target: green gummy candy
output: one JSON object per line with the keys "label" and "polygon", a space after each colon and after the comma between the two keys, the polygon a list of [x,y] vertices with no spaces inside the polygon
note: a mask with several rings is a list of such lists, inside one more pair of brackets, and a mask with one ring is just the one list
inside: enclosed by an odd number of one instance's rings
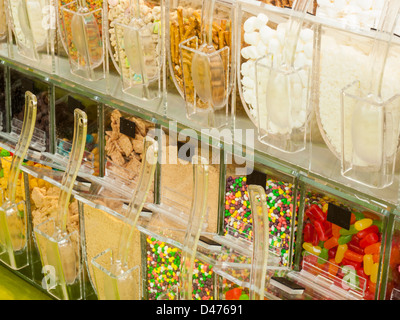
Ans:
{"label": "green gummy candy", "polygon": [[4,170],[3,167],[0,171],[0,178],[4,177]]}
{"label": "green gummy candy", "polygon": [[354,223],[353,225],[350,226],[349,230],[347,230],[343,228],[341,228],[339,232],[341,236],[342,235],[352,235],[357,233],[358,231],[355,227]]}
{"label": "green gummy candy", "polygon": [[324,248],[322,248],[321,251],[320,255],[318,257],[318,264],[323,264],[327,262],[329,256],[328,253],[328,249]]}
{"label": "green gummy candy", "polygon": [[0,157],[6,157],[10,156],[10,152],[8,150],[2,149],[0,152]]}
{"label": "green gummy candy", "polygon": [[340,236],[338,240],[338,244],[341,245],[346,244],[351,241],[353,235],[351,234],[349,235],[344,235]]}
{"label": "green gummy candy", "polygon": [[249,300],[249,296],[246,294],[242,294],[239,298],[239,300]]}

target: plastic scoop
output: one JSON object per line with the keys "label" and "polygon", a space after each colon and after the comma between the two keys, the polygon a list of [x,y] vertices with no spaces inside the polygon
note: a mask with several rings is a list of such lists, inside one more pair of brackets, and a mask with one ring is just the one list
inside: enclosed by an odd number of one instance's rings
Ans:
{"label": "plastic scoop", "polygon": [[174,286],[164,294],[159,296],[158,300],[192,300],[193,286],[193,276],[194,264],[199,240],[203,226],[205,216],[207,212],[208,186],[209,182],[208,173],[209,172],[207,159],[199,156],[195,156],[192,158],[193,170],[193,179],[194,186],[192,196],[191,210],[185,235],[182,245],[181,263],[180,267],[179,284]]}
{"label": "plastic scoop", "polygon": [[[268,127],[270,131],[284,134],[291,133],[293,126],[292,112],[295,110],[302,110],[303,97],[303,89],[305,85],[298,71],[294,66],[296,49],[303,21],[312,0],[297,0],[293,6],[292,13],[289,18],[284,40],[283,50],[280,62],[278,57],[274,57],[274,65],[270,70],[267,86],[265,105],[266,105],[268,118]],[[262,108],[264,106],[260,105],[257,107]]]}
{"label": "plastic scoop", "polygon": [[71,27],[72,41],[76,48],[79,54],[86,58],[86,65],[89,65],[92,69],[98,66],[103,62],[102,39],[99,30],[98,24],[93,14],[89,14],[89,10],[86,3],[86,0],[77,0],[78,9],[77,12],[73,17],[71,21]]}
{"label": "plastic scoop", "polygon": [[251,204],[254,236],[253,241],[253,252],[251,268],[249,296],[251,300],[264,300],[265,283],[269,248],[269,228],[268,211],[265,192],[263,187],[255,185],[249,185],[248,189]]}
{"label": "plastic scoop", "polygon": [[215,0],[206,0],[203,9],[203,19],[205,26],[203,26],[203,43],[197,50],[205,54],[202,54],[197,52],[193,55],[191,69],[191,73],[193,84],[197,94],[203,102],[211,104],[213,108],[217,109],[223,107],[225,100],[226,90],[225,77],[225,73],[223,61],[219,54],[214,54],[216,51],[213,45],[212,38],[212,25]]}
{"label": "plastic scoop", "polygon": [[[142,35],[140,34],[138,30],[128,29],[130,28],[124,28],[124,38],[125,52],[133,74],[141,75],[142,83],[147,82],[147,75],[145,71],[143,56],[142,43],[141,39]],[[140,4],[138,0],[136,2],[134,18],[132,20],[129,25],[136,28],[140,27],[144,25],[144,23],[140,15]]]}
{"label": "plastic scoop", "polygon": [[33,31],[32,34],[36,46],[42,46],[46,43],[47,37],[47,31],[43,28],[42,21],[43,19],[42,6],[39,0],[27,0],[26,3],[27,9],[27,13],[29,18],[30,28]]}
{"label": "plastic scoop", "polygon": [[37,99],[35,95],[28,91],[25,94],[25,105],[23,125],[20,137],[16,146],[12,161],[7,184],[7,191],[2,205],[0,208],[0,240],[4,245],[8,254],[9,260],[7,264],[14,269],[18,269],[22,267],[23,262],[18,262],[15,253],[16,252],[23,249],[26,245],[26,212],[20,213],[15,202],[17,185],[20,173],[20,168],[28,150],[32,138],[36,120],[37,108]]}
{"label": "plastic scoop", "polygon": [[[129,271],[128,260],[131,242],[141,212],[148,195],[153,180],[158,157],[158,143],[150,137],[146,137],[144,141],[144,156],[142,160],[140,177],[128,208],[127,221],[130,223],[125,223],[120,236],[120,243],[110,260],[106,261],[107,266],[100,265],[101,256],[106,254],[109,249],[92,259],[92,265],[94,268],[95,282],[98,295],[100,300],[112,300],[129,299],[133,295],[132,291],[141,289],[135,287],[135,280],[133,276]],[[103,271],[108,269],[104,275]]]}
{"label": "plastic scoop", "polygon": [[[366,94],[363,98],[358,100],[354,108],[352,120],[351,132],[353,151],[355,157],[354,162],[359,165],[366,165],[379,167],[382,163],[386,151],[382,151],[384,143],[390,146],[391,144],[396,145],[391,152],[396,151],[397,143],[397,138],[393,133],[397,130],[395,125],[391,126],[389,119],[384,120],[385,111],[383,107],[377,107],[378,104],[383,102],[381,90],[382,86],[383,76],[387,60],[388,54],[400,8],[400,1],[394,0],[386,1],[380,18],[376,37],[373,44],[372,49],[368,57],[368,64],[366,70],[370,70],[365,82],[361,82],[361,88]],[[383,43],[379,37],[383,35],[389,37]],[[389,134],[388,139],[384,142],[384,131]],[[374,105],[366,101],[371,101]]]}
{"label": "plastic scoop", "polygon": [[87,131],[87,117],[86,113],[79,109],[74,109],[74,131],[72,147],[67,166],[62,178],[60,195],[58,200],[57,213],[55,224],[49,223],[51,219],[43,223],[43,225],[52,225],[52,228],[43,229],[48,232],[44,237],[40,226],[34,228],[43,264],[52,266],[55,270],[56,276],[58,279],[59,296],[63,299],[70,299],[70,291],[67,285],[73,285],[78,276],[79,270],[79,255],[77,245],[72,243],[70,234],[67,231],[67,223],[71,193],[82,161],[86,141]]}

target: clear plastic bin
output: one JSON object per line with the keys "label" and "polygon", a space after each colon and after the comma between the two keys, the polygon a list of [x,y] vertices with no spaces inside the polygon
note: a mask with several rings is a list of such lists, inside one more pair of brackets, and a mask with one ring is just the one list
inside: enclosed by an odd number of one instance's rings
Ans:
{"label": "clear plastic bin", "polygon": [[213,50],[206,51],[201,45],[206,43],[205,36],[208,22],[204,22],[205,16],[201,8],[207,8],[203,1],[191,1],[189,6],[187,1],[167,2],[166,36],[167,50],[167,57],[171,75],[176,88],[186,103],[186,110],[187,118],[193,122],[208,127],[222,127],[228,125],[231,112],[234,108],[230,106],[233,89],[235,66],[234,31],[235,7],[230,3],[216,0],[212,13],[212,42]]}
{"label": "clear plastic bin", "polygon": [[[374,41],[377,32],[373,30],[363,30],[316,17],[311,17],[312,21],[320,25],[320,30],[317,37],[316,58],[317,65],[315,69],[317,73],[314,89],[316,102],[315,107],[316,122],[320,132],[313,132],[312,141],[313,145],[310,171],[350,186],[358,190],[375,196],[393,203],[397,203],[399,169],[396,162],[398,114],[391,109],[398,102],[397,95],[399,91],[397,70],[399,51],[399,43],[395,36],[389,50],[383,76],[381,105],[373,104],[366,112],[355,108],[354,101],[365,102],[364,95],[359,93],[359,80],[364,86],[370,78],[366,66]],[[381,124],[381,117],[385,118],[385,126]],[[382,110],[381,116],[373,110]],[[332,51],[336,56],[332,60]],[[384,142],[379,142],[381,136]],[[366,139],[372,139],[366,144]]]}
{"label": "clear plastic bin", "polygon": [[227,164],[225,184],[224,213],[224,219],[223,228],[225,237],[228,235],[234,238],[243,238],[252,243],[254,234],[251,207],[248,187],[251,185],[258,185],[264,188],[267,199],[268,218],[270,219],[269,233],[269,239],[270,251],[275,252],[280,256],[280,262],[281,266],[291,267],[293,258],[294,233],[297,225],[298,196],[296,186],[296,178],[285,173],[263,166],[256,166],[253,168],[254,163],[239,165],[239,159],[235,159],[233,164]]}
{"label": "clear plastic bin", "polygon": [[[301,13],[292,10],[266,6],[258,2],[249,3],[241,0],[238,6],[238,31],[241,35],[237,50],[238,59],[237,63],[238,89],[243,107],[247,115],[257,130],[258,140],[265,145],[273,148],[278,156],[282,157],[282,153],[296,153],[296,158],[289,161],[306,168],[309,166],[310,143],[310,119],[313,106],[312,93],[312,80],[314,60],[314,43],[315,25],[302,18]],[[293,64],[286,71],[281,65],[290,40],[295,41]],[[293,15],[292,20],[299,19],[300,29],[298,38],[289,39],[286,35],[290,15]],[[241,126],[238,121],[237,126]]]}
{"label": "clear plastic bin", "polygon": [[56,26],[56,17],[51,9],[54,5],[53,0],[31,0],[27,1],[19,0],[8,0],[10,19],[10,26],[13,32],[17,48],[14,58],[30,66],[41,69],[54,74],[57,71],[55,67],[55,52]]}
{"label": "clear plastic bin", "polygon": [[[18,177],[15,192],[15,201],[9,206],[3,210],[0,211],[0,222],[1,226],[0,239],[0,253],[1,251],[0,260],[13,269],[18,271],[29,265],[28,248],[28,242],[29,238],[27,222],[28,224],[28,215],[26,203],[24,175],[21,173]],[[1,176],[0,180],[1,188],[1,206],[6,205],[8,194],[8,180],[10,175],[12,156],[6,156],[7,152],[9,154],[6,150],[2,149],[1,164]]]}
{"label": "clear plastic bin", "polygon": [[130,1],[126,10],[120,10],[121,5],[120,1],[112,2],[108,2],[108,44],[110,55],[116,69],[121,76],[122,82],[122,90],[126,93],[145,100],[153,100],[161,97],[161,93],[162,69],[164,61],[161,21],[161,17],[163,8],[163,1],[144,1],[140,0],[139,14],[136,7],[136,1]]}
{"label": "clear plastic bin", "polygon": [[30,148],[41,152],[50,150],[50,108],[50,91],[49,84],[16,71],[10,69],[11,77],[11,131],[9,135],[10,142],[16,143],[21,132],[24,115],[25,96],[25,92],[29,91],[36,95],[37,101],[37,111],[35,127],[31,143]]}
{"label": "clear plastic bin", "polygon": [[[220,191],[219,187],[220,175],[220,149],[205,146],[200,141],[195,138],[186,136],[184,132],[177,133],[171,129],[162,128],[156,131],[156,135],[161,145],[160,166],[160,184],[158,194],[159,200],[156,204],[149,206],[149,209],[155,212],[159,212],[164,219],[169,219],[176,220],[176,229],[179,229],[187,223],[193,199],[192,194],[194,186],[193,166],[191,162],[194,155],[201,155],[209,159],[208,172],[209,180],[207,206],[207,211],[204,223],[204,236],[212,237],[213,234],[218,232],[219,224],[218,220]],[[177,237],[182,237],[183,233]]]}
{"label": "clear plastic bin", "polygon": [[61,7],[61,17],[60,21],[61,25],[60,29],[63,33],[62,38],[68,54],[70,65],[70,70],[72,74],[90,81],[97,81],[105,78],[108,73],[108,65],[106,62],[108,55],[106,50],[105,37],[103,27],[105,16],[104,10],[101,4],[95,3],[87,3],[86,0],[69,2]]}
{"label": "clear plastic bin", "polygon": [[[140,175],[141,164],[144,156],[144,146],[143,142],[147,135],[155,128],[154,124],[139,117],[125,113],[113,108],[106,106],[104,112],[104,117],[105,121],[104,125],[105,143],[105,178],[118,189],[131,194],[136,186],[137,181]],[[147,202],[152,203],[154,200],[154,187],[152,185]]]}
{"label": "clear plastic bin", "polygon": [[83,159],[83,165],[81,169],[82,174],[85,174],[98,176],[101,171],[99,144],[99,132],[98,105],[97,103],[82,96],[69,93],[60,88],[56,87],[55,94],[56,101],[55,102],[55,155],[48,154],[49,157],[57,157],[55,160],[64,165],[67,163],[69,153],[71,149],[71,145],[73,136],[74,120],[74,109],[78,108],[86,112],[88,120],[88,125],[86,143]]}
{"label": "clear plastic bin", "polygon": [[371,300],[378,299],[381,279],[385,241],[389,213],[385,207],[380,207],[370,201],[354,198],[327,186],[323,191],[305,182],[302,192],[303,196],[301,206],[304,210],[299,215],[298,233],[295,251],[296,253],[294,269],[299,271],[292,271],[287,274],[288,278],[295,281],[304,287],[304,292],[316,292],[316,299],[341,300],[345,299],[358,300]]}

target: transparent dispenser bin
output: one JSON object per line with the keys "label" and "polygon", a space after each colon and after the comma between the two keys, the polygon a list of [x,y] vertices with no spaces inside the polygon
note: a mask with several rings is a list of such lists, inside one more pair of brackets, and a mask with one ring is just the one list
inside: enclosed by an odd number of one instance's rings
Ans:
{"label": "transparent dispenser bin", "polygon": [[[397,101],[397,94],[399,90],[397,68],[400,49],[397,37],[393,37],[387,57],[382,80],[382,103],[371,103],[365,96],[364,90],[358,90],[358,81],[364,82],[370,79],[370,68],[365,67],[368,63],[377,32],[373,30],[362,30],[330,21],[312,17],[312,20],[320,26],[317,37],[316,56],[315,105],[315,120],[319,130],[312,137],[313,144],[310,170],[325,177],[351,186],[361,191],[386,200],[393,203],[397,203],[399,169],[396,163],[395,150],[397,150],[396,128],[397,112],[392,110]],[[354,109],[355,101],[368,106],[367,112]],[[371,131],[365,131],[365,125],[371,125]],[[384,118],[387,129],[381,130]],[[353,117],[354,112],[359,113],[360,117]],[[366,146],[365,139],[372,139]],[[381,46],[387,45],[383,40]],[[336,54],[332,60],[332,52]]]}
{"label": "transparent dispenser bin", "polygon": [[105,79],[108,72],[108,66],[106,61],[108,56],[105,47],[105,37],[103,27],[105,15],[104,10],[101,6],[88,7],[86,0],[79,0],[70,2],[61,7],[61,28],[64,32],[63,38],[66,43],[70,66],[70,70],[72,74],[90,81],[95,81]]}
{"label": "transparent dispenser bin", "polygon": [[341,300],[374,300],[379,298],[382,271],[383,255],[389,215],[385,208],[379,208],[372,202],[351,196],[345,196],[329,187],[322,191],[313,186],[306,183],[303,187],[304,197],[301,205],[304,209],[301,220],[298,225],[296,248],[295,266],[294,271],[290,272],[285,276],[303,287],[303,293],[299,294],[300,299],[310,296],[316,299]]}
{"label": "transparent dispenser bin", "polygon": [[[144,154],[143,141],[148,134],[151,135],[155,128],[154,124],[137,116],[123,112],[105,105],[104,114],[104,129],[105,151],[104,159],[105,165],[105,172],[104,177],[119,190],[130,195],[135,188],[138,179],[140,175],[140,170],[142,161]],[[154,200],[154,186],[152,185],[149,193],[147,202],[152,203]]]}
{"label": "transparent dispenser bin", "polygon": [[[28,242],[29,236],[28,232],[27,219],[28,213],[26,207],[24,180],[23,174],[21,173],[18,178],[16,187],[15,202],[0,212],[1,229],[0,236],[0,260],[7,265],[16,270],[19,270],[25,267],[29,264],[28,247]],[[7,186],[10,173],[12,157],[11,156],[5,157],[0,157],[2,177],[0,178],[1,188],[1,204],[2,206],[6,204],[6,195],[8,194],[8,190]]]}
{"label": "transparent dispenser bin", "polygon": [[[207,211],[204,223],[204,236],[210,238],[218,232],[219,224],[218,214],[219,210],[220,185],[219,187],[221,164],[221,149],[210,147],[200,142],[197,138],[187,136],[184,131],[177,133],[176,129],[171,126],[168,129],[163,127],[155,131],[155,135],[160,144],[159,167],[159,175],[160,183],[158,192],[159,200],[153,204],[149,204],[148,209],[156,213],[156,212],[167,221],[176,221],[178,230],[188,222],[192,200],[192,192],[194,187],[193,180],[193,169],[192,160],[195,155],[202,156],[209,160],[208,171],[208,175],[211,182],[208,187]],[[182,237],[183,233],[177,237]]]}
{"label": "transparent dispenser bin", "polygon": [[31,141],[36,118],[37,108],[36,98],[31,92],[27,92],[25,97],[24,120],[24,124],[23,129],[19,137],[15,152],[12,157],[5,157],[1,159],[3,178],[6,176],[2,190],[2,203],[0,209],[0,241],[4,251],[0,260],[12,269],[17,270],[24,268],[29,264],[28,257],[28,238],[30,238],[28,231],[27,218],[28,214],[25,196],[25,183],[20,170]]}
{"label": "transparent dispenser bin", "polygon": [[[270,223],[269,238],[270,252],[274,252],[280,259],[280,266],[285,267],[290,267],[293,262],[294,233],[297,223],[298,204],[296,200],[298,196],[297,189],[297,181],[295,177],[291,176],[289,172],[285,173],[272,168],[255,164],[251,162],[245,162],[244,159],[227,154],[226,158],[228,163],[225,176],[225,192],[223,214],[224,218],[223,225],[223,235],[233,239],[237,238],[248,241],[251,245],[254,236],[253,221],[249,191],[249,185],[258,185],[264,188],[267,199],[268,218],[271,219]],[[218,242],[217,237],[213,238]],[[223,239],[220,235],[218,239]]]}
{"label": "transparent dispenser bin", "polygon": [[[110,288],[106,286],[108,280],[112,278],[112,267],[111,263],[113,260],[112,254],[117,249],[120,238],[120,233],[123,228],[129,227],[129,222],[125,220],[126,205],[123,205],[123,199],[118,198],[116,194],[114,200],[111,190],[105,190],[104,195],[98,194],[88,200],[84,200],[83,217],[80,221],[84,221],[84,257],[91,285],[95,289],[98,299],[122,299],[120,300],[131,299],[138,300],[142,299],[142,288],[143,274],[141,269],[141,265],[143,260],[141,233],[136,229],[132,237],[130,245],[131,253],[128,260],[129,265],[133,266],[117,276],[115,283],[119,293],[115,294],[111,284]],[[99,234],[103,235],[99,239]]]}
{"label": "transparent dispenser bin", "polygon": [[81,174],[91,176],[91,175],[98,176],[101,169],[99,149],[98,103],[82,96],[75,94],[71,94],[57,86],[55,89],[55,144],[55,154],[48,153],[47,156],[60,164],[65,166],[68,160],[69,153],[72,145],[74,122],[74,109],[77,108],[84,110],[87,115],[88,124],[85,149],[82,161],[82,166],[80,170]]}
{"label": "transparent dispenser bin", "polygon": [[[81,299],[83,292],[82,269],[81,250],[79,229],[75,228],[79,225],[79,212],[75,212],[73,222],[71,215],[71,196],[78,173],[82,161],[86,139],[87,127],[87,116],[81,109],[75,109],[74,116],[74,136],[72,149],[69,156],[65,171],[62,176],[60,187],[55,191],[57,195],[52,201],[52,206],[47,207],[47,214],[41,216],[44,221],[35,225],[34,229],[36,240],[40,255],[43,267],[47,267],[53,278],[51,282],[46,284],[46,288],[48,292],[57,298],[62,300]],[[38,192],[35,195],[39,201],[38,205],[43,204],[43,195],[40,190],[35,190]],[[42,214],[39,210],[38,215]]]}
{"label": "transparent dispenser bin", "polygon": [[181,260],[181,264],[179,270],[179,283],[168,288],[163,295],[159,296],[158,300],[193,300],[193,275],[197,250],[199,246],[199,243],[207,210],[207,203],[209,179],[208,172],[208,159],[196,155],[192,157],[193,179],[193,188],[189,220],[183,223],[184,240],[180,240],[182,253]]}
{"label": "transparent dispenser bin", "polygon": [[[116,246],[107,249],[99,253],[91,260],[91,264],[95,285],[99,299],[104,300],[136,300],[141,299],[141,290],[140,272],[141,261],[137,261],[141,250],[139,238],[140,235],[136,227],[148,195],[150,188],[154,183],[154,175],[157,163],[158,153],[158,143],[149,137],[142,143],[145,151],[142,164],[140,170],[140,176],[136,188],[132,193],[130,199],[124,218],[122,227],[114,236],[117,241]],[[132,265],[132,253],[136,256],[135,260],[136,264]]]}
{"label": "transparent dispenser bin", "polygon": [[27,1],[19,0],[8,0],[10,20],[10,26],[13,32],[17,49],[14,58],[33,67],[41,69],[54,74],[57,71],[55,67],[55,53],[56,27],[56,19],[54,7],[55,5],[54,0],[31,0]]}
{"label": "transparent dispenser bin", "polygon": [[10,69],[11,77],[11,133],[5,133],[7,139],[15,145],[21,132],[24,114],[25,92],[28,91],[32,92],[37,97],[37,113],[34,132],[31,142],[30,148],[42,152],[49,151],[50,145],[50,91],[49,84],[16,71]]}
{"label": "transparent dispenser bin", "polygon": [[[191,3],[191,7],[187,7],[183,2],[167,3],[167,10],[169,17],[167,21],[167,56],[176,89],[185,100],[187,118],[192,121],[201,125],[219,128],[228,125],[231,112],[231,101],[233,90],[235,66],[234,43],[234,28],[235,8],[233,4],[216,0],[213,8],[209,9],[210,2],[195,1]],[[212,30],[207,27],[209,23],[207,16],[208,11],[211,15]],[[207,30],[212,31],[211,42],[206,41],[209,37]],[[206,43],[210,43],[207,50]]]}
{"label": "transparent dispenser bin", "polygon": [[[257,129],[259,142],[285,153],[309,152],[310,126],[309,122],[313,103],[311,92],[314,57],[313,53],[315,25],[304,18],[304,13],[286,8],[278,8],[258,3],[250,4],[240,0],[238,7],[238,30],[241,40],[237,48],[238,59],[237,63],[238,89],[243,107],[247,115]],[[293,22],[291,36],[285,36],[291,18]],[[299,29],[298,37],[295,29],[297,25]],[[280,65],[286,61],[286,66]],[[301,165],[308,166],[307,162]],[[291,60],[290,55],[294,55]]]}
{"label": "transparent dispenser bin", "polygon": [[[109,35],[108,39],[110,54],[117,70],[121,76],[122,84],[122,90],[126,93],[144,100],[153,100],[161,97],[161,81],[163,58],[163,47],[161,27],[161,16],[163,5],[163,1],[130,1],[128,9],[123,12],[118,11],[113,4],[108,3],[109,17]],[[138,12],[136,2],[140,3]]]}

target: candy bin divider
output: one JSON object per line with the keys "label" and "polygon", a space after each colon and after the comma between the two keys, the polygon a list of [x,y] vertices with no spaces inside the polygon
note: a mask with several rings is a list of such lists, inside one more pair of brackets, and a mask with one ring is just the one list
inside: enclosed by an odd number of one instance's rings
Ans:
{"label": "candy bin divider", "polygon": [[147,235],[142,232],[140,232],[141,253],[141,263],[140,270],[141,282],[142,294],[141,299],[144,300],[148,300],[149,298],[147,286],[147,250],[146,246],[147,240]]}
{"label": "candy bin divider", "polygon": [[24,191],[25,191],[27,222],[27,234],[28,240],[27,238],[28,252],[28,262],[30,270],[30,275],[28,276],[31,281],[39,283],[38,279],[40,278],[37,276],[41,274],[41,270],[37,270],[37,266],[39,262],[39,267],[41,267],[40,260],[35,243],[34,235],[33,231],[32,216],[31,205],[29,185],[29,177],[27,173],[23,171],[24,181]]}
{"label": "candy bin divider", "polygon": [[56,119],[55,94],[56,90],[55,86],[53,83],[49,84],[49,135],[48,140],[49,138],[49,152],[53,154],[57,153],[56,152],[56,140],[57,142],[56,133]]}
{"label": "candy bin divider", "polygon": [[13,45],[13,41],[10,16],[9,5],[9,1],[11,0],[4,0],[4,5],[6,13],[7,31],[7,42],[6,40],[8,55],[10,58],[14,58]]}
{"label": "candy bin divider", "polygon": [[218,215],[218,219],[217,234],[222,236],[224,233],[224,216],[225,210],[224,205],[225,201],[226,185],[227,160],[227,155],[228,153],[224,150],[223,149],[220,153],[220,157],[219,188],[219,200]]}
{"label": "candy bin divider", "polygon": [[98,103],[97,106],[97,122],[98,128],[97,132],[98,136],[99,160],[99,177],[104,177],[105,175],[105,168],[106,164],[105,157],[106,159],[105,144],[105,110],[106,108],[104,103]]}
{"label": "candy bin divider", "polygon": [[[381,290],[377,290],[375,297],[376,300],[385,300],[387,292],[387,287],[389,280],[389,272],[391,256],[391,251],[393,243],[393,238],[395,225],[395,221],[397,217],[397,208],[393,212],[390,213],[388,218],[386,230],[386,234],[385,241],[382,241],[381,252],[384,252],[382,261],[380,268],[382,268],[381,273],[381,277],[379,277],[379,281],[381,282],[379,286],[376,287]],[[383,249],[386,248],[386,250]],[[379,275],[379,269],[378,272]]]}
{"label": "candy bin divider", "polygon": [[95,287],[89,274],[89,264],[87,260],[86,245],[85,225],[84,218],[85,220],[84,209],[84,205],[81,201],[77,200],[78,204],[79,220],[80,224],[79,228],[80,236],[81,263],[82,269],[82,284],[83,288],[82,293],[83,291],[82,300],[91,300],[96,299]]}
{"label": "candy bin divider", "polygon": [[12,115],[11,106],[11,75],[10,68],[7,64],[4,68],[5,86],[5,110],[6,110],[5,114],[6,120],[5,122],[6,126],[3,130],[3,131],[8,133],[11,132],[11,113]]}

